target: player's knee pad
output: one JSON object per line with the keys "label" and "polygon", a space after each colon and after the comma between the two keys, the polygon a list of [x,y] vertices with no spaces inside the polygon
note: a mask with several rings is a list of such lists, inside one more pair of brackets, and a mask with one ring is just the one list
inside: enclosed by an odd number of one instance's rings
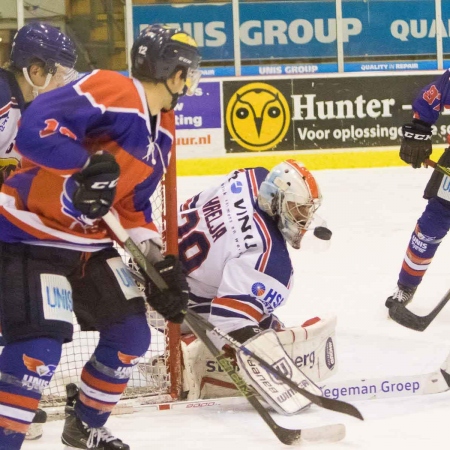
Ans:
{"label": "player's knee pad", "polygon": [[146,319],[146,315],[143,313],[141,314],[136,314],[125,317],[121,322],[116,323],[101,331],[98,348],[105,347],[110,348],[112,353],[117,357],[118,352],[125,355],[131,355],[137,358],[144,354],[150,346],[151,337],[150,330]]}

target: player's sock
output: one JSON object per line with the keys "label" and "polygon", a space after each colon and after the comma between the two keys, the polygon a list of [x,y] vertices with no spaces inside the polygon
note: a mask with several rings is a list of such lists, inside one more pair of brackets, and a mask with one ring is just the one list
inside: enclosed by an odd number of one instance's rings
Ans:
{"label": "player's sock", "polygon": [[127,316],[122,322],[115,324],[108,329],[101,331],[98,345],[91,359],[87,362],[82,371],[79,398],[75,406],[77,416],[91,427],[102,427],[106,422],[113,408],[119,400],[127,384],[134,366],[149,347],[150,341],[150,333],[146,319],[145,314]]}
{"label": "player's sock", "polygon": [[30,424],[34,417],[42,392],[49,384],[59,361],[61,353],[62,343],[54,339],[42,337],[33,339],[18,341],[6,345],[0,357],[0,371],[1,375],[0,386],[0,449],[16,450],[20,449]]}

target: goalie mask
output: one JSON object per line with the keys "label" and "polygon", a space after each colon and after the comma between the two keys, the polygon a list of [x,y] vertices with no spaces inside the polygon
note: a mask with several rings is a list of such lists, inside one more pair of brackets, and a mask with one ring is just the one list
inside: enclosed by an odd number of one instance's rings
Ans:
{"label": "goalie mask", "polygon": [[258,196],[258,204],[261,209],[277,221],[278,227],[288,243],[295,249],[300,248],[300,242],[322,201],[320,190],[314,176],[300,163],[294,160],[286,160],[276,166],[270,171],[265,180],[261,185]]}

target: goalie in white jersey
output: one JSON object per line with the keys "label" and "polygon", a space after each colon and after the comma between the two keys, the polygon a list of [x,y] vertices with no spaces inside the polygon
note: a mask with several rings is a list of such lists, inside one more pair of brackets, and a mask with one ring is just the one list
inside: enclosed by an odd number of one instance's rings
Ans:
{"label": "goalie in white jersey", "polygon": [[[261,338],[261,346],[273,345],[260,336],[260,331],[272,329],[280,332],[284,327],[274,314],[275,309],[285,303],[292,287],[293,268],[286,243],[299,250],[304,235],[312,225],[315,213],[321,204],[322,198],[319,187],[313,175],[300,163],[293,160],[287,160],[274,167],[270,172],[262,167],[237,170],[228,175],[223,182],[194,196],[181,206],[179,216],[179,249],[180,259],[186,270],[191,291],[189,307],[208,318],[210,322],[240,342],[248,344]],[[307,332],[305,327],[297,327],[286,333],[277,333],[288,353],[291,367],[282,370],[290,371],[300,368],[312,378],[318,381],[329,376],[335,368],[333,337],[336,320],[326,321],[315,318]],[[215,377],[221,378],[220,369],[187,339],[183,348],[187,383],[190,398],[220,396],[226,387],[223,380],[214,383]],[[269,352],[270,359],[284,359],[283,348]],[[290,410],[281,408],[281,412],[289,414],[297,412],[295,407]],[[320,350],[324,360],[320,370],[319,357]],[[210,393],[204,392],[208,382]],[[205,364],[198,362],[206,357]],[[313,385],[312,390],[317,393],[317,389]],[[258,391],[267,399],[265,395],[255,386]],[[274,407],[279,410],[275,401]]]}

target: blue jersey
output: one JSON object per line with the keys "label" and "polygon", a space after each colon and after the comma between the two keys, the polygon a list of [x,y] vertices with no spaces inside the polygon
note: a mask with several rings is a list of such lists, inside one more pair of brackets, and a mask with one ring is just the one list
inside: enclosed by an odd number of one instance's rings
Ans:
{"label": "blue jersey", "polygon": [[450,72],[448,69],[437,79],[424,87],[416,98],[413,103],[414,118],[419,119],[430,124],[434,124],[438,119],[440,114],[444,108],[450,108]]}
{"label": "blue jersey", "polygon": [[112,211],[117,213],[123,225],[137,242],[157,236],[158,232],[152,221],[152,210],[149,198],[155,190],[169,162],[174,137],[175,125],[173,112],[161,113],[155,118],[156,123],[152,130],[144,87],[140,82],[111,71],[97,70],[73,83],[39,96],[34,100],[24,113],[16,140],[17,151],[22,155],[22,167],[6,180],[0,195],[0,240],[7,242],[22,242],[32,244],[58,246],[86,251],[98,250],[112,244],[108,230],[101,220],[91,221],[73,207],[72,196],[77,186],[73,174],[81,170],[91,155],[100,150],[109,152],[115,156],[121,171]]}

